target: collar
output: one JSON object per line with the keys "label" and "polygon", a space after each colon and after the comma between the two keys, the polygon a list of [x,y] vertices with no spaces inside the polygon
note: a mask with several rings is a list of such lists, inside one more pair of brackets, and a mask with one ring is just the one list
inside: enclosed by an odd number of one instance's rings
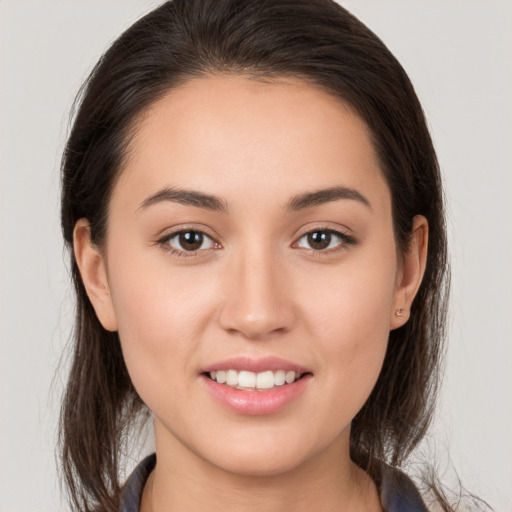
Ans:
{"label": "collar", "polygon": [[[386,512],[428,512],[426,507],[416,487],[410,478],[404,473],[395,468],[386,465],[383,470],[380,491],[381,504]],[[128,479],[122,491],[121,496],[119,512],[139,512],[140,503],[144,486],[151,472],[154,468],[156,464],[156,454],[152,454],[147,457],[137,466]]]}

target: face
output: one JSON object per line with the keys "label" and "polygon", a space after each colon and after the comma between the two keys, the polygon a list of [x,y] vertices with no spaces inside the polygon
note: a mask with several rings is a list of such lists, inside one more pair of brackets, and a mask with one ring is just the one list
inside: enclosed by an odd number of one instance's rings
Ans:
{"label": "face", "polygon": [[173,90],[144,113],[130,145],[130,152],[111,198],[106,242],[100,253],[82,252],[77,234],[77,256],[91,300],[104,326],[119,333],[126,364],[137,391],[154,415],[157,449],[169,448],[183,458],[196,458],[228,471],[264,475],[286,471],[333,451],[348,453],[350,423],[374,387],[385,355],[389,331],[405,321],[394,312],[408,306],[411,284],[394,243],[390,195],[363,122],[346,106],[319,89],[291,80],[262,83],[234,75],[194,80]]}

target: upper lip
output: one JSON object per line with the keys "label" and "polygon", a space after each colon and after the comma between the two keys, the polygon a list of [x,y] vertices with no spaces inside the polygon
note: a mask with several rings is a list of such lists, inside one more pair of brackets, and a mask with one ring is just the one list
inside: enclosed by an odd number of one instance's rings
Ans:
{"label": "upper lip", "polygon": [[275,356],[256,357],[238,356],[213,363],[201,369],[201,373],[208,373],[214,371],[233,369],[239,371],[245,370],[257,373],[270,370],[271,371],[283,370],[288,371],[294,371],[299,374],[310,373],[310,370],[301,365]]}

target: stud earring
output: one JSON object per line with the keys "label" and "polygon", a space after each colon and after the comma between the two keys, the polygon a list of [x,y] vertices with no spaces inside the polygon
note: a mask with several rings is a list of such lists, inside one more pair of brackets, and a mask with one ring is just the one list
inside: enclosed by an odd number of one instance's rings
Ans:
{"label": "stud earring", "polygon": [[402,311],[403,313],[403,309],[401,308],[400,308],[396,310],[395,315],[397,317],[401,317],[403,316]]}

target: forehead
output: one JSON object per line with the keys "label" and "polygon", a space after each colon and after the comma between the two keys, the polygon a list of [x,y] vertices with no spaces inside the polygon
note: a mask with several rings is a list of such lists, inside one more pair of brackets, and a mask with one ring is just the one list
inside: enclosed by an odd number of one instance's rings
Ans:
{"label": "forehead", "polygon": [[347,105],[318,87],[294,79],[283,79],[263,82],[236,75],[220,75],[213,77],[194,79],[170,91],[147,110],[140,118],[130,144],[128,157],[116,189],[128,182],[141,193],[151,193],[164,186],[179,186],[222,195],[249,190],[260,190],[265,184],[269,191],[288,190],[291,195],[302,188],[315,189],[336,185],[364,188],[367,193],[376,195],[386,202],[388,193],[365,123]]}

